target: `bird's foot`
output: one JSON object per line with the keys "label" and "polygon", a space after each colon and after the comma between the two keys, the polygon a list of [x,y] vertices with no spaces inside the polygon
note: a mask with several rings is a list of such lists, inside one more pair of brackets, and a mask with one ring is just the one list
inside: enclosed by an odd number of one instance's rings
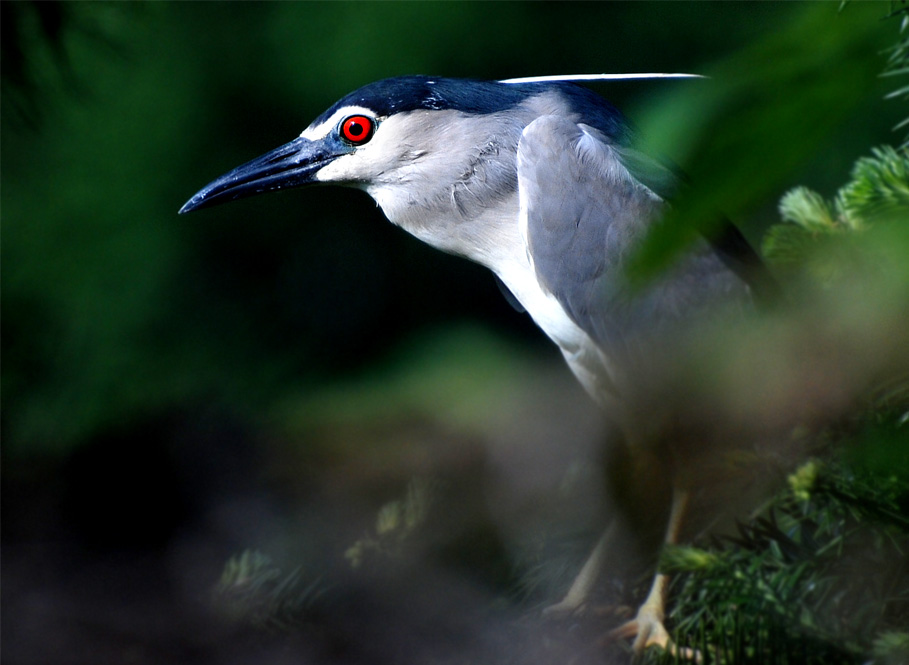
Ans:
{"label": "bird's foot", "polygon": [[672,641],[663,623],[662,612],[645,604],[639,610],[636,617],[608,633],[606,640],[611,641],[634,638],[632,648],[635,655],[640,657],[649,647],[656,646],[682,659],[698,663],[702,663],[702,656],[698,650],[686,647],[679,648]]}

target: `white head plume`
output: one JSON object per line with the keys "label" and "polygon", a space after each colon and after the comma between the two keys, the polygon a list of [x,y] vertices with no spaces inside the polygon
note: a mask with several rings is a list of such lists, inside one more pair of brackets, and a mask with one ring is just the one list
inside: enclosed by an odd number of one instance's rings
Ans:
{"label": "white head plume", "polygon": [[506,79],[498,82],[509,84],[570,81],[626,80],[664,79],[669,78],[707,78],[701,75],[684,73],[633,73],[607,74],[598,74],[556,75],[523,77]]}

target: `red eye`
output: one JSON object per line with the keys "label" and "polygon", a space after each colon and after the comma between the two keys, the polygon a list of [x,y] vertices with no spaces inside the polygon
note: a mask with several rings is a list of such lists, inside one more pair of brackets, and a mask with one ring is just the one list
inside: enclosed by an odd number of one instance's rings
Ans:
{"label": "red eye", "polygon": [[355,145],[360,145],[365,143],[370,140],[374,131],[374,125],[372,120],[368,117],[361,115],[355,115],[347,118],[341,124],[340,130],[342,138],[348,142]]}

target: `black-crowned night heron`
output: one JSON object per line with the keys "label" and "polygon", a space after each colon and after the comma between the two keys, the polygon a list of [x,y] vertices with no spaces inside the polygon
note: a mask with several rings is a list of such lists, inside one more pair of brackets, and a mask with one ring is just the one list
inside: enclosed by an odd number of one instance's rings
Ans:
{"label": "black-crowned night heron", "polygon": [[[736,229],[729,225],[697,244],[664,276],[641,290],[631,288],[624,273],[633,248],[665,210],[679,183],[672,170],[634,149],[633,133],[619,111],[593,92],[568,81],[545,78],[484,81],[408,76],[374,82],[337,101],[293,141],[227,173],[198,192],[180,210],[184,212],[264,192],[317,183],[334,183],[366,190],[393,223],[438,249],[468,258],[489,268],[560,350],[582,385],[624,429],[632,446],[637,438],[633,419],[626,413],[625,397],[654,347],[672,336],[672,327],[719,305],[737,307],[751,300],[749,271],[761,263]],[[636,617],[615,632],[622,637],[635,637],[635,649],[670,642],[662,622],[666,577],[658,574]],[[609,544],[608,530],[557,610],[573,610],[585,602]],[[676,478],[665,541],[676,541],[687,502],[688,488]],[[669,464],[654,472],[671,473]]]}

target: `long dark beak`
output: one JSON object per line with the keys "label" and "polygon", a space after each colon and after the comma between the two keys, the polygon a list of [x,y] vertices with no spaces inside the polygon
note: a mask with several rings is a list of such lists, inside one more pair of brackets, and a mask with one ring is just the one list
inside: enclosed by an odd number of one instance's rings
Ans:
{"label": "long dark beak", "polygon": [[233,170],[232,170],[209,184],[198,192],[179,210],[180,214],[222,203],[262,193],[299,186],[314,182],[314,174],[339,155],[327,142],[298,138]]}

